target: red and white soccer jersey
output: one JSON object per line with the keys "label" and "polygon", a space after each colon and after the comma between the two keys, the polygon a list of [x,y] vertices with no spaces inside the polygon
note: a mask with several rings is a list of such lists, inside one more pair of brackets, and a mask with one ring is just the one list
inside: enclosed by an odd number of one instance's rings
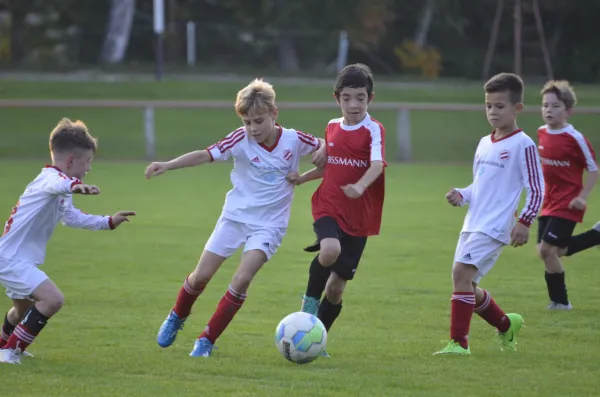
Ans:
{"label": "red and white soccer jersey", "polygon": [[340,187],[358,182],[368,169],[373,161],[381,161],[385,163],[385,130],[382,124],[367,114],[364,120],[356,125],[348,126],[343,123],[343,118],[334,119],[329,122],[326,128],[325,138],[327,146],[327,161],[322,182],[312,197],[312,211],[314,220],[327,216],[334,218],[342,230],[352,236],[365,237],[379,234],[381,223],[385,189],[385,178],[383,173],[366,189],[362,196],[356,199],[349,199]]}
{"label": "red and white soccer jersey", "polygon": [[529,226],[533,223],[542,204],[544,191],[544,181],[537,150],[534,141],[520,129],[498,140],[494,139],[493,134],[482,138],[476,150],[473,168],[473,183],[465,189],[457,189],[464,199],[461,205],[470,205],[463,225],[462,232],[472,233],[476,232],[483,233],[505,244],[510,244],[510,233],[515,223],[515,214],[524,188],[527,192],[525,205],[519,216],[519,222]]}
{"label": "red and white soccer jersey", "polygon": [[224,161],[233,156],[234,167],[230,175],[233,187],[227,194],[222,213],[223,218],[251,225],[280,228],[286,228],[289,221],[291,206],[295,187],[286,180],[287,173],[299,170],[300,157],[310,154],[319,148],[319,140],[312,135],[299,131],[278,126],[279,134],[275,145],[270,148],[258,143],[253,139],[249,138],[244,126],[231,133],[225,138],[207,149],[213,161]]}
{"label": "red and white soccer jersey", "polygon": [[584,170],[590,172],[598,170],[594,151],[588,140],[578,131],[574,129],[572,125],[568,124],[564,129],[551,130],[546,124],[538,129],[538,147],[541,159],[545,182],[545,198],[541,213],[542,216],[554,216],[578,222],[583,220],[585,210],[569,209],[569,203],[580,194],[583,188],[582,178]]}
{"label": "red and white soccer jersey", "polygon": [[37,265],[44,263],[47,244],[60,220],[66,226],[95,230],[112,229],[111,217],[85,214],[73,206],[71,190],[74,185],[82,183],[77,179],[66,176],[62,171],[55,167],[47,165],[35,179],[28,185],[11,213],[0,238],[0,258],[11,261],[25,262]]}

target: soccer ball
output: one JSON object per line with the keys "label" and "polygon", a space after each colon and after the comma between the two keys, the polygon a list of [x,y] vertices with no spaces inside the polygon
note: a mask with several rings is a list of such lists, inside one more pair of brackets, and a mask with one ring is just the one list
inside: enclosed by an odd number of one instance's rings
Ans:
{"label": "soccer ball", "polygon": [[275,342],[278,349],[283,357],[292,362],[299,364],[303,364],[311,362],[318,358],[326,347],[327,339],[327,332],[322,322],[315,316],[311,314],[302,312],[295,312],[283,318],[277,327],[275,335]]}

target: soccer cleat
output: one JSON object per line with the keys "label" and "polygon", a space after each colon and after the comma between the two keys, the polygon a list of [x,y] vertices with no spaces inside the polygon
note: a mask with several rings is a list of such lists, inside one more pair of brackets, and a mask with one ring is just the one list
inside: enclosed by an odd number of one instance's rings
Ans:
{"label": "soccer cleat", "polygon": [[554,311],[570,311],[572,310],[572,306],[569,302],[567,305],[559,303],[553,302],[551,301],[549,305],[547,306],[547,310]]}
{"label": "soccer cleat", "polygon": [[470,349],[468,346],[466,349],[462,347],[459,343],[453,340],[450,340],[444,348],[434,353],[434,355],[448,354],[453,355],[470,355],[471,353]]}
{"label": "soccer cleat", "polygon": [[309,297],[305,295],[303,295],[303,297],[301,311],[307,313],[317,316],[318,310],[320,304],[319,300],[313,297]]}
{"label": "soccer cleat", "polygon": [[21,350],[19,349],[0,349],[0,363],[17,364],[21,364],[20,355],[21,357]]}
{"label": "soccer cleat", "polygon": [[506,315],[510,321],[510,326],[508,330],[504,333],[498,333],[498,337],[500,341],[501,349],[503,351],[516,351],[517,340],[517,336],[521,328],[523,323],[523,319],[521,315],[514,313],[510,313]]}
{"label": "soccer cleat", "polygon": [[[304,295],[303,294],[303,299],[302,304],[301,311],[317,316],[318,310],[320,303],[318,299]],[[322,350],[321,356],[327,358],[331,358],[331,357],[326,350]]]}
{"label": "soccer cleat", "polygon": [[171,310],[169,314],[165,320],[162,324],[158,332],[157,339],[159,346],[165,348],[170,346],[175,340],[178,332],[183,329],[185,319],[180,319],[176,313]]}
{"label": "soccer cleat", "polygon": [[194,345],[194,347],[190,355],[192,357],[209,357],[212,353],[214,346],[207,338],[203,337],[204,338],[197,339]]}
{"label": "soccer cleat", "polygon": [[22,356],[30,358],[34,358],[34,355],[28,351],[23,351],[21,354]]}

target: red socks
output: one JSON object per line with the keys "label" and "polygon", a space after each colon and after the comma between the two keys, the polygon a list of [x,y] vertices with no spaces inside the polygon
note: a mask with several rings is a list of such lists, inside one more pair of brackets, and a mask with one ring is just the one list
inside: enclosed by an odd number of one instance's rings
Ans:
{"label": "red socks", "polygon": [[501,308],[497,304],[491,296],[486,290],[482,290],[484,294],[483,300],[474,310],[479,316],[490,324],[498,329],[498,331],[502,333],[507,332],[510,326],[510,321]]}
{"label": "red socks", "polygon": [[199,337],[199,339],[204,337],[214,344],[217,339],[223,332],[232,320],[235,315],[240,309],[246,298],[247,294],[240,294],[233,290],[231,286],[229,286],[228,290],[218,304],[215,312],[211,318],[203,333]]}
{"label": "red socks", "polygon": [[468,336],[472,317],[475,305],[475,294],[472,292],[454,292],[451,299],[451,318],[450,337],[464,348],[468,348]]}
{"label": "red socks", "polygon": [[191,287],[188,281],[189,275],[185,280],[183,285],[179,292],[175,305],[172,310],[175,312],[180,319],[184,319],[188,317],[191,311],[193,305],[198,297],[203,291],[207,285],[201,285],[200,289],[195,289]]}

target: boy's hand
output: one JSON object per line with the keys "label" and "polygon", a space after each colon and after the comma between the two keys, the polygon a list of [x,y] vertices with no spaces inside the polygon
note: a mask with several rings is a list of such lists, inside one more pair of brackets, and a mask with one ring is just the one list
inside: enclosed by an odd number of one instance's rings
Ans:
{"label": "boy's hand", "polygon": [[326,145],[323,144],[319,149],[312,154],[312,163],[317,167],[324,167],[327,161],[327,154]]}
{"label": "boy's hand", "polygon": [[463,199],[462,195],[456,190],[452,189],[446,194],[446,198],[449,204],[453,206],[458,206],[462,203]]}
{"label": "boy's hand", "polygon": [[94,185],[78,184],[76,185],[75,185],[71,188],[71,192],[74,194],[93,195],[97,195],[101,193],[98,187]]}
{"label": "boy's hand", "polygon": [[354,199],[358,198],[364,193],[365,189],[365,188],[358,184],[347,184],[349,185],[341,186],[341,188],[346,196],[352,199]]}
{"label": "boy's hand", "polygon": [[575,198],[570,202],[569,207],[570,209],[585,210],[586,206],[586,200],[582,197],[579,196]]}
{"label": "boy's hand", "polygon": [[158,176],[168,171],[168,164],[165,162],[153,162],[146,168],[145,172],[145,176],[148,180],[149,179],[153,177]]}
{"label": "boy's hand", "polygon": [[529,234],[529,227],[519,222],[518,221],[511,231],[511,241],[510,245],[514,247],[518,247],[524,245],[528,242]]}
{"label": "boy's hand", "polygon": [[288,173],[286,177],[286,180],[290,183],[297,186],[301,184],[301,179],[299,174],[297,171],[293,171],[293,172]]}
{"label": "boy's hand", "polygon": [[136,214],[135,212],[131,211],[121,211],[123,212],[118,212],[114,215],[112,216],[111,220],[113,225],[115,229],[122,223],[125,222],[129,222],[128,216],[135,216]]}

